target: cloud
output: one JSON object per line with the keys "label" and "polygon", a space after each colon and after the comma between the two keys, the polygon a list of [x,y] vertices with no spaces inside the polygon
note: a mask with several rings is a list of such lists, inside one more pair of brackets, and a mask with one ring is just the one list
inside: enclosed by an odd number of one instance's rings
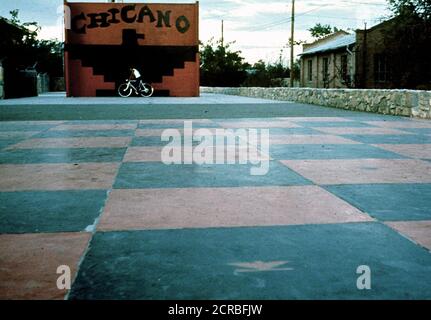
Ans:
{"label": "cloud", "polygon": [[61,40],[64,38],[63,35],[63,29],[61,25],[53,25],[51,26],[43,26],[40,32],[39,33],[38,38],[41,39],[53,40],[56,39]]}
{"label": "cloud", "polygon": [[268,2],[261,2],[259,3],[249,3],[239,7],[235,9],[230,12],[230,16],[234,18],[238,18],[240,17],[244,18],[249,17],[253,17],[259,14],[284,14],[282,13],[288,14],[288,7],[286,3],[272,2],[266,3]]}

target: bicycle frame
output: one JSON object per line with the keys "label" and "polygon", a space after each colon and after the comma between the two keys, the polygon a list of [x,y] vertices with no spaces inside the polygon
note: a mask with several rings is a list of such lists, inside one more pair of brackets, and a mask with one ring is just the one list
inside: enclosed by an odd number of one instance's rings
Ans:
{"label": "bicycle frame", "polygon": [[127,89],[129,89],[131,87],[137,95],[139,93],[138,89],[133,85],[132,80],[128,79],[126,81],[127,85]]}

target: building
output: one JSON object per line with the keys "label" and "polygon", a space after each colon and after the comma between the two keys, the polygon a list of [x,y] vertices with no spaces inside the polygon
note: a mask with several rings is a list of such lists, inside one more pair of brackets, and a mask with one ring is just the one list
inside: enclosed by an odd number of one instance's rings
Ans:
{"label": "building", "polygon": [[389,89],[394,87],[390,75],[390,51],[385,47],[384,38],[384,33],[396,22],[396,18],[381,23],[367,30],[356,30],[356,39],[355,50],[357,53],[357,57],[356,61],[357,69],[356,75],[357,81],[357,87],[363,88]]}
{"label": "building", "polygon": [[303,52],[301,55],[301,86],[305,87],[328,88],[332,88],[349,87],[354,85],[355,63],[356,56],[354,49],[356,41],[356,36],[343,31],[338,31],[312,43],[303,45]]}
{"label": "building", "polygon": [[145,81],[151,83],[155,89],[155,95],[164,96],[199,96],[199,72],[198,3],[186,4],[111,3],[65,3],[66,21],[65,54],[65,71],[67,96],[72,97],[112,96],[117,95],[116,90],[130,75],[129,67],[134,67],[140,71]]}
{"label": "building", "polygon": [[384,38],[384,33],[396,22],[396,18],[378,24],[370,29],[362,30],[356,30],[355,34],[350,34],[344,31],[340,31],[327,36],[310,44],[305,44],[301,56],[301,87],[329,88],[377,88],[382,89],[394,87],[390,74],[390,50],[385,47]]}

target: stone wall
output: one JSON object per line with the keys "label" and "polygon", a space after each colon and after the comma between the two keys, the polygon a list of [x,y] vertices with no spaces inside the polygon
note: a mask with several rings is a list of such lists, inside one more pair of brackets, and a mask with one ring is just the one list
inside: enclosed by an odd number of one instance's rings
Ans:
{"label": "stone wall", "polygon": [[48,74],[46,73],[41,73],[37,75],[37,90],[38,94],[51,91],[50,90],[50,79]]}
{"label": "stone wall", "polygon": [[312,104],[349,110],[361,111],[403,116],[408,116],[422,118],[431,119],[431,91],[398,90],[358,89],[327,89],[305,88],[249,88],[245,87],[239,88],[213,88],[205,87],[201,89],[201,93],[217,93],[269,99],[287,101],[292,101],[301,103]]}

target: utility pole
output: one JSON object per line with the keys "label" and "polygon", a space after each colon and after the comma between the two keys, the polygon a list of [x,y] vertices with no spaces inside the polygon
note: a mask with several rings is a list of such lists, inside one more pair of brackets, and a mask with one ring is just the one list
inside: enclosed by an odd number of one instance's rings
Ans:
{"label": "utility pole", "polygon": [[363,39],[362,50],[362,71],[361,84],[362,88],[365,88],[365,85],[367,76],[366,72],[367,70],[366,65],[367,67],[367,23],[365,20],[364,25]]}
{"label": "utility pole", "polygon": [[224,46],[224,20],[222,20],[221,23],[221,44],[223,48]]}
{"label": "utility pole", "polygon": [[294,85],[294,81],[293,77],[294,73],[293,71],[294,63],[294,38],[295,18],[295,0],[292,0],[292,4],[291,23],[291,41],[290,46],[291,44],[290,61],[290,87],[293,87]]}

